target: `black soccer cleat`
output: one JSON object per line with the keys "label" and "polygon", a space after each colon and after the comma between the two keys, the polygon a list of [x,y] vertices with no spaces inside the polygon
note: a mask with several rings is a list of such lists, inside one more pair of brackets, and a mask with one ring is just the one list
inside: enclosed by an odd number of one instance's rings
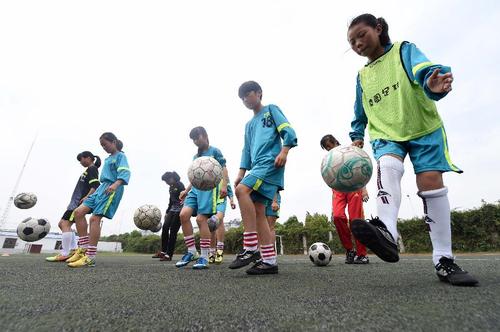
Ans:
{"label": "black soccer cleat", "polygon": [[435,266],[437,275],[440,281],[449,283],[455,286],[475,286],[479,281],[469,274],[469,273],[458,266],[454,261],[455,260],[445,257],[439,259],[439,263]]}
{"label": "black soccer cleat", "polygon": [[384,224],[378,217],[377,217],[370,220],[356,219],[352,221],[351,226],[352,234],[363,244],[367,247],[381,259],[387,262],[398,262],[399,258],[397,245],[393,237]]}
{"label": "black soccer cleat", "polygon": [[257,250],[253,251],[249,250],[244,250],[238,254],[237,255],[235,259],[229,266],[230,269],[236,269],[249,265],[249,264],[258,260],[261,259],[261,255],[259,251]]}
{"label": "black soccer cleat", "polygon": [[367,256],[357,256],[355,260],[354,259],[354,264],[369,264],[369,260]]}
{"label": "black soccer cleat", "polygon": [[356,252],[352,250],[347,250],[346,253],[345,264],[352,264],[354,263],[355,255],[356,257]]}
{"label": "black soccer cleat", "polygon": [[271,264],[267,263],[262,260],[258,260],[252,267],[246,270],[246,273],[250,275],[256,275],[273,274],[277,274],[278,272],[278,265],[276,264]]}

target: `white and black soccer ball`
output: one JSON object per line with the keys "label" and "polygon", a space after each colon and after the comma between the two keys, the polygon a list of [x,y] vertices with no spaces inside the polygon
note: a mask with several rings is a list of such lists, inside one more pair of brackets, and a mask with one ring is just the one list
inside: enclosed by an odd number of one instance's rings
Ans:
{"label": "white and black soccer ball", "polygon": [[329,247],[329,246],[324,243],[320,242],[315,242],[317,243],[313,243],[309,248],[309,251],[308,251],[311,262],[318,266],[325,266],[329,264],[332,258],[332,251]]}
{"label": "white and black soccer ball", "polygon": [[33,193],[26,193],[22,192],[24,193],[19,193],[14,199],[14,204],[17,208],[22,209],[27,209],[31,208],[36,204],[37,200],[37,196]]}
{"label": "white and black soccer ball", "polygon": [[373,170],[371,159],[365,151],[357,147],[349,145],[350,146],[339,146],[329,151],[322,160],[321,169],[322,176],[326,184],[333,189],[342,192],[354,192],[359,190],[366,186],[371,177]]}
{"label": "white and black soccer ball", "polygon": [[17,233],[20,239],[27,242],[33,242],[41,239],[45,237],[49,233],[51,226],[47,219],[27,218],[20,223],[17,228]]}
{"label": "white and black soccer ball", "polygon": [[153,205],[147,204],[136,209],[133,219],[135,224],[139,229],[144,230],[150,230],[158,225],[161,221],[161,212],[159,208]]}
{"label": "white and black soccer ball", "polygon": [[195,159],[191,165],[188,170],[188,178],[191,184],[197,189],[205,191],[211,190],[217,186],[223,177],[223,171],[221,166],[219,162],[215,159],[207,156],[203,156]]}

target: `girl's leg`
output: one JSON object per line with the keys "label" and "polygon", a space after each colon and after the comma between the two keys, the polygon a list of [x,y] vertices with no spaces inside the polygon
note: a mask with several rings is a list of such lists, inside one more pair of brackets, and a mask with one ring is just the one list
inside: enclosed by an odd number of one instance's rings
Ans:
{"label": "girl's leg", "polygon": [[397,241],[398,236],[397,227],[397,221],[401,200],[401,181],[404,171],[403,159],[399,156],[391,154],[386,154],[379,158],[378,162],[377,186],[378,190],[377,199],[376,198],[378,216],[385,225],[393,237],[394,241]]}
{"label": "girl's leg", "polygon": [[182,230],[184,235],[184,239],[188,252],[189,252],[195,255],[197,254],[196,248],[195,241],[193,233],[193,228],[191,222],[191,218],[193,211],[192,207],[184,206],[180,213],[180,218]]}
{"label": "girl's leg", "polygon": [[91,209],[85,205],[81,205],[76,209],[74,211],[75,223],[77,231],[79,235],[78,246],[80,248],[87,249],[89,242],[88,230],[88,226],[86,218],[86,214],[90,213]]}
{"label": "girl's leg", "polygon": [[429,171],[417,174],[417,180],[418,194],[423,200],[425,220],[428,226],[431,240],[433,247],[433,261],[436,266],[441,257],[453,258],[452,252],[451,229],[451,217],[449,201],[447,196],[448,190],[443,184],[442,173],[437,171]]}
{"label": "girl's leg", "polygon": [[256,208],[250,196],[252,189],[242,184],[240,184],[236,187],[235,191],[240,207],[241,214],[244,227],[244,238],[243,249],[250,251],[256,251],[258,243],[256,219]]}
{"label": "girl's leg", "polygon": [[166,249],[166,253],[169,257],[173,257],[176,243],[177,237],[178,232],[181,225],[179,212],[169,212],[171,221],[170,225],[169,236],[168,244]]}
{"label": "girl's leg", "polygon": [[170,230],[173,220],[172,215],[170,212],[165,215],[164,222],[162,227],[161,242],[161,253],[166,254],[168,250],[168,247],[170,235]]}
{"label": "girl's leg", "polygon": [[62,232],[62,247],[61,254],[64,256],[68,256],[70,252],[71,249],[73,233],[71,229],[71,222],[67,220],[62,219],[59,223],[59,226]]}
{"label": "girl's leg", "polygon": [[201,257],[205,258],[208,261],[211,239],[211,233],[208,227],[208,222],[207,224],[208,217],[205,215],[201,215],[201,214],[197,216],[196,220],[199,228],[200,234],[200,243]]}
{"label": "girl's leg", "polygon": [[89,230],[90,228],[89,237],[89,244],[86,252],[86,256],[92,259],[94,259],[97,253],[97,244],[100,237],[101,231],[101,221],[103,216],[97,215],[92,215],[89,221],[90,225]]}
{"label": "girl's leg", "polygon": [[272,237],[267,219],[265,215],[265,205],[259,202],[255,202],[255,207],[257,223],[257,227],[258,237],[260,241],[261,245],[260,249],[262,258],[264,262],[272,265],[276,265],[276,253],[274,247],[274,240]]}

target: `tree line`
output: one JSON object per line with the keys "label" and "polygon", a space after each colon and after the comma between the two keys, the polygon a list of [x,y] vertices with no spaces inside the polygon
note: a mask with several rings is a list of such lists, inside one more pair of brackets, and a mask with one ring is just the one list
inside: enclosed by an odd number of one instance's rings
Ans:
{"label": "tree line", "polygon": [[[500,201],[489,203],[483,201],[481,207],[463,211],[452,211],[451,215],[453,246],[453,250],[459,252],[500,251],[499,237],[500,223]],[[307,213],[304,220],[300,221],[295,215],[291,217],[283,223],[276,223],[277,249],[284,248],[284,254],[303,254],[305,249],[314,242],[323,242],[328,244],[336,254],[345,252],[328,215],[315,213],[313,214]],[[398,227],[402,240],[404,251],[410,253],[423,253],[432,251],[427,225],[422,216],[410,219],[399,219]],[[160,236],[156,234],[143,236],[141,232],[136,230],[129,233],[102,237],[100,241],[114,241],[121,242],[124,252],[151,253],[158,251],[160,247]],[[225,252],[234,254],[242,249],[243,237],[243,226],[226,230],[225,237]],[[179,254],[184,253],[186,249],[182,234],[178,235],[175,252]],[[199,234],[194,234],[199,244]]]}

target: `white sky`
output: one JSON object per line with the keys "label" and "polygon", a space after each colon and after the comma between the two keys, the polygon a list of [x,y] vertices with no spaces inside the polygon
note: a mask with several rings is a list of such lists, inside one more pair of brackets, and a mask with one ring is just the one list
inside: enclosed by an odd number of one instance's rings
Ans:
{"label": "white sky", "polygon": [[[452,208],[472,208],[480,205],[480,200],[495,201],[499,199],[500,169],[500,124],[497,110],[500,81],[498,31],[500,27],[500,5],[495,1],[421,1],[412,3],[400,1],[271,1],[4,1],[0,2],[0,209],[4,209],[35,133],[40,133],[18,190],[37,193],[38,203],[31,211],[12,208],[6,227],[13,228],[27,216],[49,218],[55,231],[82,169],[75,156],[85,149],[106,158],[98,139],[103,131],[112,131],[123,141],[133,175],[114,220],[104,222],[103,235],[133,231],[132,212],[141,204],[154,204],[165,210],[168,203],[168,189],[159,177],[167,170],[177,170],[186,184],[186,172],[196,148],[188,137],[190,129],[201,124],[206,127],[212,144],[221,149],[227,160],[231,181],[238,171],[245,122],[252,116],[237,97],[237,88],[246,80],[257,80],[264,89],[264,102],[278,104],[297,131],[300,146],[289,153],[282,207],[282,222],[293,214],[303,221],[306,211],[330,214],[331,195],[320,175],[320,164],[324,153],[318,145],[323,134],[332,133],[342,142],[347,143],[353,111],[356,72],[366,61],[349,50],[345,32],[350,19],[367,11],[387,19],[392,41],[407,40],[415,43],[432,61],[451,66],[455,76],[454,91],[437,105],[447,130],[452,158],[466,173],[444,175]],[[404,218],[423,214],[411,165],[407,160],[402,186],[404,195],[400,216]],[[375,214],[375,180],[367,186],[372,198],[365,206],[365,215]],[[239,209],[227,212],[227,219],[239,217]]]}

